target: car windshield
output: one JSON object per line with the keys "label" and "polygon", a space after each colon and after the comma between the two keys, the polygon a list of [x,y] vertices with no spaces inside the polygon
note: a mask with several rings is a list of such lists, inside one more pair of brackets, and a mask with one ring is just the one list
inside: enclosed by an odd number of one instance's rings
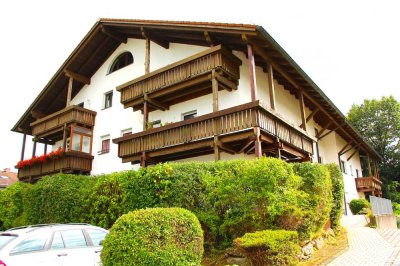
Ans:
{"label": "car windshield", "polygon": [[17,238],[17,235],[13,234],[0,234],[0,250],[10,242],[14,239]]}

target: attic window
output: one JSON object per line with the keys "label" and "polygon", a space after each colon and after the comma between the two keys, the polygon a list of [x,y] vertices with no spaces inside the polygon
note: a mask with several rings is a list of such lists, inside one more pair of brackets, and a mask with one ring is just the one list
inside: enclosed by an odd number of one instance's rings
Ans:
{"label": "attic window", "polygon": [[124,52],[117,57],[112,64],[110,70],[109,69],[109,74],[114,72],[124,67],[133,63],[133,57],[131,53],[129,52]]}

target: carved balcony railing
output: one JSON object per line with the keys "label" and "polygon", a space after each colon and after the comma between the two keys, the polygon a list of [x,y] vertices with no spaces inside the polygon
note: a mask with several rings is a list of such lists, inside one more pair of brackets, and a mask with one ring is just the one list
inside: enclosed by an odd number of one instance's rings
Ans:
{"label": "carved balcony railing", "polygon": [[90,154],[76,151],[67,151],[59,158],[54,159],[50,159],[43,163],[35,163],[34,165],[25,167],[18,170],[18,176],[20,180],[25,180],[31,178],[36,179],[42,176],[61,172],[66,173],[76,173],[89,174],[92,169],[92,162],[93,158]]}
{"label": "carved balcony railing", "polygon": [[236,89],[240,77],[239,68],[241,61],[228,50],[219,45],[207,50],[142,76],[117,87],[117,90],[121,92],[121,102],[125,108],[132,107],[139,110],[143,104],[145,95],[152,99],[159,100],[166,104],[176,103],[187,100],[182,96],[189,97],[196,97],[200,93],[211,89],[211,71],[217,70],[217,78],[221,87],[229,90]]}
{"label": "carved balcony railing", "polygon": [[96,112],[91,110],[86,109],[78,106],[70,106],[57,112],[40,119],[30,124],[32,129],[32,135],[36,137],[46,135],[54,131],[62,128],[66,124],[77,123],[75,124],[83,125],[89,127],[93,127],[95,123]]}
{"label": "carved balcony railing", "polygon": [[360,177],[355,179],[357,191],[362,192],[370,192],[381,191],[382,189],[382,181],[381,181],[375,177]]}
{"label": "carved balcony railing", "polygon": [[143,152],[154,151],[178,145],[183,145],[211,139],[216,135],[223,136],[231,134],[240,133],[247,130],[251,130],[255,127],[260,127],[261,133],[272,137],[271,139],[279,138],[280,141],[306,154],[312,154],[312,140],[302,131],[293,127],[281,119],[259,105],[259,101],[253,102],[186,120],[157,128],[150,129],[145,131],[112,140],[119,145],[118,152],[119,157],[125,162],[137,162],[138,156]]}

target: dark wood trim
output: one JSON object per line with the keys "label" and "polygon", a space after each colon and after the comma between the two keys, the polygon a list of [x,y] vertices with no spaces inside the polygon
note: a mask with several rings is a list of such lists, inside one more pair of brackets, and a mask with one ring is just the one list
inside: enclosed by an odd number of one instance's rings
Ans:
{"label": "dark wood trim", "polygon": [[341,156],[344,150],[346,150],[346,148],[347,148],[354,142],[352,141],[348,142],[338,153],[339,156]]}
{"label": "dark wood trim", "polygon": [[251,44],[247,44],[247,48],[248,64],[248,68],[250,85],[251,101],[253,101],[257,100],[256,81],[256,77],[255,60],[254,55],[253,48]]}
{"label": "dark wood trim", "polygon": [[149,116],[148,105],[147,101],[144,102],[143,113],[143,131],[146,131],[148,127],[148,118]]}
{"label": "dark wood trim", "polygon": [[[309,114],[306,119],[306,122],[309,122],[316,114],[316,113],[321,109],[317,108],[313,110],[312,113]],[[302,124],[298,127],[302,127],[303,124]]]}
{"label": "dark wood trim", "polygon": [[359,150],[357,148],[347,159],[348,162]]}
{"label": "dark wood trim", "polygon": [[127,43],[127,37],[122,35],[118,33],[108,31],[103,25],[101,25],[101,29],[104,34],[122,43]]}
{"label": "dark wood trim", "polygon": [[328,123],[317,133],[316,138],[319,139],[319,138],[322,134],[323,133],[324,133],[327,128],[333,123],[332,121],[328,121]]}
{"label": "dark wood trim", "polygon": [[36,156],[36,149],[37,143],[34,139],[33,141],[32,156],[32,157]]}
{"label": "dark wood trim", "polygon": [[273,68],[271,64],[268,64],[268,84],[269,88],[270,104],[271,109],[274,110],[276,109],[275,98],[275,90],[273,74]]}
{"label": "dark wood trim", "polygon": [[168,110],[169,110],[169,105],[165,104],[160,101],[150,98],[146,93],[144,96],[144,102],[146,102],[152,106],[153,107],[157,109],[159,109],[163,111]]}
{"label": "dark wood trim", "polygon": [[21,152],[21,161],[24,160],[25,151],[26,143],[26,138],[27,134],[25,132],[23,135],[22,147]]}
{"label": "dark wood trim", "polygon": [[145,64],[144,62],[145,70],[145,74],[151,73],[150,72],[150,39],[146,38],[145,43]]}
{"label": "dark wood trim", "polygon": [[372,176],[372,173],[370,161],[370,157],[367,153],[367,160],[368,172],[369,176]]}
{"label": "dark wood trim", "polygon": [[31,127],[43,122],[56,116],[68,111],[72,109],[76,109],[77,110],[95,115],[97,114],[97,112],[87,109],[74,105],[72,105],[45,117],[41,119],[35,121],[30,124]]}
{"label": "dark wood trim", "polygon": [[155,35],[154,33],[149,30],[142,27],[141,28],[142,36],[147,39],[151,40],[153,42],[166,49],[169,49],[169,42],[166,40],[160,37]]}
{"label": "dark wood trim", "polygon": [[89,85],[90,85],[91,81],[91,78],[89,78],[81,74],[76,73],[70,70],[64,70],[65,75],[69,78],[71,78],[84,84]]}
{"label": "dark wood trim", "polygon": [[210,47],[213,47],[214,45],[214,43],[209,32],[208,31],[204,31],[204,36],[206,41]]}
{"label": "dark wood trim", "polygon": [[67,92],[66,107],[69,107],[70,105],[72,95],[73,79],[74,78],[70,77],[68,83]]}
{"label": "dark wood trim", "polygon": [[305,109],[304,100],[303,91],[300,90],[299,93],[300,110],[300,111],[302,123],[302,127],[306,132],[307,128],[307,124],[305,114]]}

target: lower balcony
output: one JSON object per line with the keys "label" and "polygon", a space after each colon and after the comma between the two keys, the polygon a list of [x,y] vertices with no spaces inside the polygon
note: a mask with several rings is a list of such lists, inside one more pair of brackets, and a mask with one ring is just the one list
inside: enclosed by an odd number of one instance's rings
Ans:
{"label": "lower balcony", "polygon": [[45,175],[53,174],[62,172],[63,173],[70,173],[89,174],[92,169],[92,164],[93,156],[87,153],[76,151],[66,151],[62,155],[55,158],[45,160],[44,162],[37,162],[31,165],[27,165],[19,169],[18,174],[18,178],[23,181],[30,182],[35,182],[41,177]]}
{"label": "lower balcony", "polygon": [[[123,162],[140,163],[144,153],[147,164],[176,160],[214,153],[217,145],[219,150],[231,154],[254,154],[257,133],[259,128],[262,154],[269,156],[279,157],[289,161],[302,160],[309,160],[312,149],[312,139],[302,130],[294,127],[261,106],[258,101],[245,104],[186,120],[151,129],[112,140],[118,145],[118,154]],[[216,143],[215,136],[219,139]]]}
{"label": "lower balcony", "polygon": [[382,181],[381,181],[375,177],[362,177],[358,178],[355,178],[356,186],[358,192],[364,192],[370,193],[377,196],[382,194],[382,190],[381,185],[382,187]]}

